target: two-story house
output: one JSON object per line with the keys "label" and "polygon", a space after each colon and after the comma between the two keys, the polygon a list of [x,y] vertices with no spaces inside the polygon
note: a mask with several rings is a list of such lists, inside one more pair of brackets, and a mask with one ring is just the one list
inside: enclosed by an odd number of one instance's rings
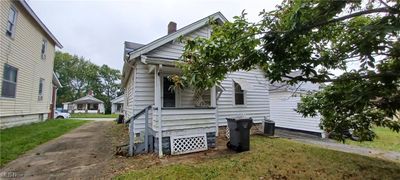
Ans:
{"label": "two-story house", "polygon": [[55,52],[55,46],[62,48],[61,44],[38,17],[24,0],[1,0],[0,3],[0,97],[0,128],[5,128],[27,123],[39,121],[47,119],[52,108],[51,105],[55,97],[52,96],[54,85],[57,85],[53,79],[57,79],[53,72],[53,68]]}

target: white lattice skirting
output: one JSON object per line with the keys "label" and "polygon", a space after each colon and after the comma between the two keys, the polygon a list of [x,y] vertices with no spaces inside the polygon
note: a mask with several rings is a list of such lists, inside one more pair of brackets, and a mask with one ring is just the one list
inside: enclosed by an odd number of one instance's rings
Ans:
{"label": "white lattice skirting", "polygon": [[203,151],[208,149],[207,143],[207,139],[206,134],[202,134],[200,135],[180,136],[170,137],[171,143],[171,154],[174,155],[190,153],[194,152]]}
{"label": "white lattice skirting", "polygon": [[227,139],[230,139],[230,131],[228,126],[226,126],[225,135]]}

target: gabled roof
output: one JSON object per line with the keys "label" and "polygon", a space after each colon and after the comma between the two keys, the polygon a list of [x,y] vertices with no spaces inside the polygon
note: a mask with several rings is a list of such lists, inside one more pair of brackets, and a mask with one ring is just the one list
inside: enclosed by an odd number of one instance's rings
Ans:
{"label": "gabled roof", "polygon": [[104,102],[96,98],[91,95],[86,95],[88,96],[85,96],[74,101],[72,103],[78,104],[80,103],[84,104],[89,103],[102,103]]}
{"label": "gabled roof", "polygon": [[64,48],[63,47],[59,41],[56,38],[45,25],[34,12],[25,0],[19,0],[19,1],[22,6],[28,13],[39,25],[46,33],[55,43],[57,47],[62,48]]}
{"label": "gabled roof", "polygon": [[[210,19],[213,19],[220,23],[223,23],[228,21],[221,12],[217,12],[213,14],[199,20],[186,26],[179,29],[175,32],[164,36],[149,43],[145,45],[129,42],[125,42],[124,52],[124,56],[123,57],[125,62],[123,67],[122,74],[122,86],[125,86],[127,78],[131,72],[131,68],[129,64],[128,66],[129,61],[133,61],[134,59],[159,47],[180,37],[181,36],[188,34],[208,24]],[[132,51],[127,51],[127,46],[133,46]],[[128,57],[130,59],[125,59]]]}
{"label": "gabled roof", "polygon": [[111,100],[111,103],[123,103],[124,99],[124,97],[126,96],[122,95],[115,98],[116,99]]}
{"label": "gabled roof", "polygon": [[130,54],[130,59],[128,59],[128,61],[132,60],[159,47],[182,36],[194,31],[208,23],[210,19],[213,19],[218,21],[222,23],[228,21],[223,15],[221,12],[217,12],[197,21],[182,28],[173,33],[167,35],[153,41],[135,50],[131,53]]}

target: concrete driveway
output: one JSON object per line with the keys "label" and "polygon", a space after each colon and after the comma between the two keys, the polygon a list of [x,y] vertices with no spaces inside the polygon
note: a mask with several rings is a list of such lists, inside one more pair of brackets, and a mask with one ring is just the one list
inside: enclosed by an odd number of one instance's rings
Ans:
{"label": "concrete driveway", "polygon": [[109,178],[109,166],[114,154],[114,148],[110,140],[109,131],[112,126],[112,122],[106,121],[102,121],[100,122],[90,122],[72,131],[35,148],[24,155],[13,161],[8,164],[0,170],[0,179],[12,178],[23,179],[90,179]]}
{"label": "concrete driveway", "polygon": [[69,119],[78,120],[83,120],[98,121],[113,121],[117,118],[71,118]]}

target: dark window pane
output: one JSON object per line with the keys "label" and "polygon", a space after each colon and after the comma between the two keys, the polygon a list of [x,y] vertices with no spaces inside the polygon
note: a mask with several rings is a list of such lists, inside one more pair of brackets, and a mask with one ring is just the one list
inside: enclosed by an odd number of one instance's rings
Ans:
{"label": "dark window pane", "polygon": [[238,83],[234,82],[234,89],[235,101],[235,105],[244,105],[244,92],[241,88],[241,87]]}
{"label": "dark window pane", "polygon": [[43,95],[43,91],[44,79],[40,79],[39,84],[39,95]]}
{"label": "dark window pane", "polygon": [[16,84],[11,82],[5,81],[3,79],[2,88],[2,97],[6,97],[15,98],[16,90]]}
{"label": "dark window pane", "polygon": [[2,87],[1,96],[4,97],[9,97],[14,98],[16,94],[16,89],[17,73],[17,69],[7,64],[5,64],[4,67],[3,79],[2,83]]}
{"label": "dark window pane", "polygon": [[175,92],[174,92],[170,90],[171,85],[173,85],[173,82],[171,81],[166,77],[164,77],[163,82],[163,107],[175,107]]}
{"label": "dark window pane", "polygon": [[5,64],[4,70],[3,79],[6,80],[14,82],[16,82],[17,78],[17,69],[7,64]]}
{"label": "dark window pane", "polygon": [[10,22],[8,22],[7,27],[7,31],[11,36],[12,32],[13,24]]}

